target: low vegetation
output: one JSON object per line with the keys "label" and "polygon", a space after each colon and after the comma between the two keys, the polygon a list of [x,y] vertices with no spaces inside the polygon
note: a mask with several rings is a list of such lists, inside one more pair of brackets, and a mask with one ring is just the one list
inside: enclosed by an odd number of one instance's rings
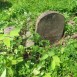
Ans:
{"label": "low vegetation", "polygon": [[[7,77],[77,77],[77,38],[68,38],[71,37],[75,34],[77,34],[77,1],[75,0],[37,0],[6,0],[4,1],[0,0],[0,76],[2,73],[6,68],[7,72]],[[64,37],[61,39],[64,41],[59,41],[59,44],[55,45],[57,44],[50,45],[49,41],[47,40],[42,40],[39,34],[35,33],[35,24],[37,17],[43,12],[48,10],[52,10],[57,11],[64,15],[65,19]],[[15,27],[15,29],[8,34],[4,34],[4,28],[11,26]],[[34,45],[30,47],[25,47],[25,41],[28,39],[32,39],[30,40],[34,41]],[[27,30],[31,32],[33,36],[32,38],[26,37],[26,33]],[[24,35],[25,36],[23,39],[22,35]],[[68,39],[65,39],[66,38]]]}

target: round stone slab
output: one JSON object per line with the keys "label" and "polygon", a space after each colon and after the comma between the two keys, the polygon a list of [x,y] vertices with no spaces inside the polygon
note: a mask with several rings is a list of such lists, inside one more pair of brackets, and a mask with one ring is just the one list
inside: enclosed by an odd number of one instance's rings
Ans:
{"label": "round stone slab", "polygon": [[61,39],[62,35],[63,35],[64,25],[64,16],[59,13],[58,13],[54,11],[49,11],[42,13],[38,18],[36,24],[36,32],[41,35],[42,38],[50,41],[50,43],[53,43]]}

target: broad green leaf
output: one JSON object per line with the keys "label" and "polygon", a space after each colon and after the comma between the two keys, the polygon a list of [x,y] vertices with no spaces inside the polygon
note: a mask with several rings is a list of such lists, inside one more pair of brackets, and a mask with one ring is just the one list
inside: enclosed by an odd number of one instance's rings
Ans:
{"label": "broad green leaf", "polygon": [[53,60],[51,66],[52,70],[54,70],[56,66],[60,66],[60,58],[59,57],[55,55],[54,57],[53,55]]}
{"label": "broad green leaf", "polygon": [[2,34],[0,34],[0,40],[3,40],[4,39],[4,35]]}
{"label": "broad green leaf", "polygon": [[4,44],[8,47],[10,47],[10,39],[11,38],[7,37],[3,39]]}
{"label": "broad green leaf", "polygon": [[18,59],[17,57],[17,63],[20,62],[24,61],[23,60],[23,57],[19,57]]}
{"label": "broad green leaf", "polygon": [[41,72],[35,68],[33,71],[34,76],[35,75],[37,75]]}
{"label": "broad green leaf", "polygon": [[22,51],[24,50],[24,46],[23,45],[19,45],[18,48],[21,52]]}
{"label": "broad green leaf", "polygon": [[54,60],[53,59],[51,66],[52,70],[54,70],[56,66],[56,64]]}
{"label": "broad green leaf", "polygon": [[42,56],[40,60],[44,60],[48,58],[48,54],[46,54]]}
{"label": "broad green leaf", "polygon": [[12,60],[12,65],[13,65],[17,64],[17,60]]}
{"label": "broad green leaf", "polygon": [[0,77],[6,77],[6,69],[5,69]]}
{"label": "broad green leaf", "polygon": [[29,65],[25,63],[26,68],[29,69],[30,66]]}
{"label": "broad green leaf", "polygon": [[15,71],[12,71],[14,70],[10,67],[9,67],[7,72],[9,73],[9,77],[13,77],[13,75]]}
{"label": "broad green leaf", "polygon": [[60,63],[60,58],[57,56],[53,56],[53,60],[55,61],[56,65],[58,65],[59,67]]}
{"label": "broad green leaf", "polygon": [[15,29],[10,32],[10,37],[19,36],[19,33],[20,29],[18,28]]}
{"label": "broad green leaf", "polygon": [[43,77],[51,77],[51,74],[50,73],[46,73]]}
{"label": "broad green leaf", "polygon": [[15,60],[13,58],[12,62],[12,65],[14,65],[18,63],[23,61],[23,57],[20,57]]}
{"label": "broad green leaf", "polygon": [[55,55],[56,54],[52,51],[51,51],[49,52],[48,53],[48,54],[50,57]]}

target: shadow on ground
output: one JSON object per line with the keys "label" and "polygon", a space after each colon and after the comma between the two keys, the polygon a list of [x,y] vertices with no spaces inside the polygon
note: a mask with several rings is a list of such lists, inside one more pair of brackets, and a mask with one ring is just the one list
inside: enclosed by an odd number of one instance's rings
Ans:
{"label": "shadow on ground", "polygon": [[12,5],[13,4],[7,1],[0,1],[0,10],[4,10],[10,8]]}

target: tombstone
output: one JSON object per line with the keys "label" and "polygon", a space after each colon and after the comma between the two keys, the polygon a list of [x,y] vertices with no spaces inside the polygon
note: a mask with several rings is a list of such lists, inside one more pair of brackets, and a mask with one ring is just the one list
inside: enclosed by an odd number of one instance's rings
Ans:
{"label": "tombstone", "polygon": [[56,41],[60,40],[63,34],[64,26],[64,16],[59,13],[58,13],[54,11],[49,11],[42,13],[37,19],[36,26],[36,30],[35,31],[39,34],[41,35],[42,39],[44,39],[49,40],[51,44],[56,42]]}

